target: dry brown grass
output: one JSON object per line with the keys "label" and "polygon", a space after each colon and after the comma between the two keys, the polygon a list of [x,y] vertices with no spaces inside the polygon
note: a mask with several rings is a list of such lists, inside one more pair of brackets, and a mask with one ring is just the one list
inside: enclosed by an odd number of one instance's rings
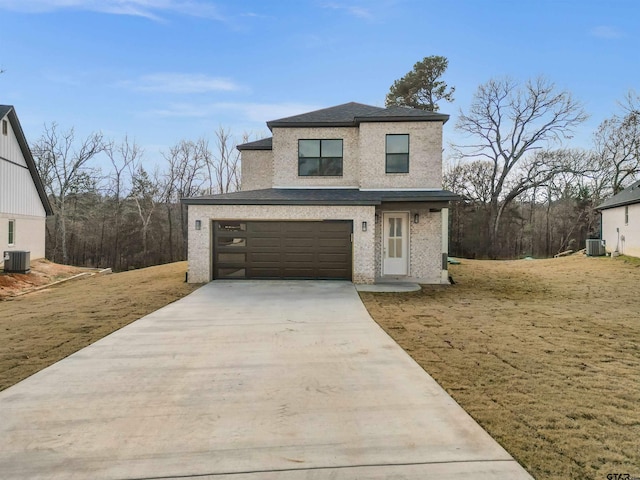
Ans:
{"label": "dry brown grass", "polygon": [[[180,262],[121,273],[73,280],[47,289],[0,301],[0,390],[4,389],[49,365],[94,342],[125,325],[178,299],[193,291],[198,285],[184,283],[186,262]],[[49,267],[45,265],[44,274],[38,266],[36,274],[17,278],[27,288],[40,283],[39,277],[47,275],[53,280],[76,272],[57,269],[53,272],[46,272]],[[10,287],[14,293],[18,285],[15,281]]]}
{"label": "dry brown grass", "polygon": [[614,259],[573,256],[550,260],[488,261],[464,260],[449,270],[457,284],[445,287],[426,287],[414,294],[360,294],[375,320],[537,479],[606,479],[608,473],[626,473],[640,478],[640,260],[621,257]]}

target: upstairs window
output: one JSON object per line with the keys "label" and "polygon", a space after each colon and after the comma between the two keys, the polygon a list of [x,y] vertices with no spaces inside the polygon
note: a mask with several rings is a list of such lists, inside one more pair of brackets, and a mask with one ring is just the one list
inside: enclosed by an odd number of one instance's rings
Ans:
{"label": "upstairs window", "polygon": [[343,139],[332,139],[314,140],[302,139],[298,141],[298,176],[343,176]]}
{"label": "upstairs window", "polygon": [[624,214],[625,218],[625,225],[628,225],[629,221],[629,205],[625,206]]}
{"label": "upstairs window", "polygon": [[2,119],[2,134],[4,135],[8,135],[8,124],[7,120]]}
{"label": "upstairs window", "polygon": [[409,134],[386,134],[386,173],[409,173]]}
{"label": "upstairs window", "polygon": [[12,247],[15,243],[15,220],[9,220],[8,223],[8,245]]}

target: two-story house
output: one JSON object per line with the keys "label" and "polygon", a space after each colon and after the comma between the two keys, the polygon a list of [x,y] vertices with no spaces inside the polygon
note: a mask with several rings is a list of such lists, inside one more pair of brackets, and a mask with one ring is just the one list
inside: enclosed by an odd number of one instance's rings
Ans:
{"label": "two-story house", "polygon": [[448,115],[401,107],[383,108],[354,103],[337,106],[268,122],[272,137],[241,145],[242,188],[239,192],[182,199],[188,206],[189,229],[188,246],[188,278],[190,282],[206,282],[213,279],[345,279],[361,284],[396,281],[427,283],[447,283],[448,204],[459,196],[442,189],[442,129]]}
{"label": "two-story house", "polygon": [[0,254],[13,250],[29,251],[31,260],[45,257],[45,226],[46,216],[53,213],[26,139],[13,106],[0,104]]}

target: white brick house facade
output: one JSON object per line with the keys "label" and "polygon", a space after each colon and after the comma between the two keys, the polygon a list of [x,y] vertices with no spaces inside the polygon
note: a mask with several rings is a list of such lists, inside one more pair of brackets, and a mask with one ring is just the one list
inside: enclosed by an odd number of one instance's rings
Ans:
{"label": "white brick house facade", "polygon": [[[392,282],[446,283],[447,205],[458,196],[442,190],[442,127],[449,116],[397,107],[387,109],[352,103],[269,122],[273,137],[238,146],[242,156],[242,188],[240,192],[183,199],[189,209],[189,282],[204,282],[220,278],[332,278],[335,271],[337,278],[349,279],[356,283]],[[330,224],[319,222],[342,222],[341,233],[324,235]],[[298,248],[298,234],[302,243],[308,242],[309,248]],[[297,233],[312,225],[314,233]],[[340,265],[333,265],[336,258],[343,258]],[[349,261],[348,271],[342,267]]]}

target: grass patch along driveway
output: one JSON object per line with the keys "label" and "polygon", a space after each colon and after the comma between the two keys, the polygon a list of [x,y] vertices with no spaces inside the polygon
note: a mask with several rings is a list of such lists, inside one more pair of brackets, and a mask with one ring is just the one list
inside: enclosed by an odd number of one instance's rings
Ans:
{"label": "grass patch along driveway", "polygon": [[180,262],[103,276],[75,280],[21,296],[0,301],[0,391],[132,322],[192,292],[198,285],[184,283],[187,262]]}
{"label": "grass patch along driveway", "polygon": [[490,261],[464,260],[449,270],[457,283],[448,287],[425,286],[422,291],[409,294],[383,294],[361,293],[361,297],[374,319],[538,480],[563,479],[608,479],[607,474],[628,473],[631,478],[640,476],[640,263],[631,259],[592,258],[577,256],[546,260]]}

